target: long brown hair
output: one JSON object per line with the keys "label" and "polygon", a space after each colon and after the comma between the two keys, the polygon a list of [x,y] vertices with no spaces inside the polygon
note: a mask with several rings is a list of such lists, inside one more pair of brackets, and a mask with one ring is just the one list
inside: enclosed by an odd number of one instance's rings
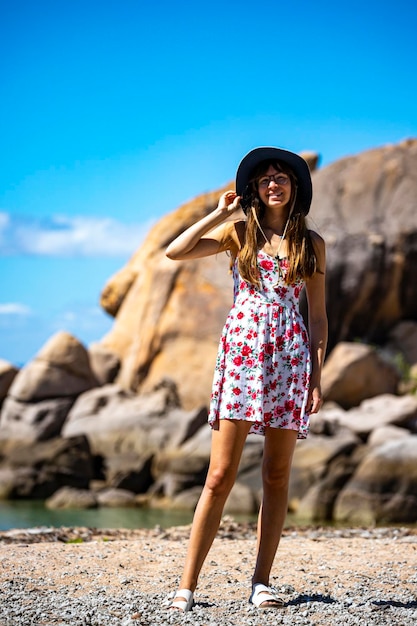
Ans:
{"label": "long brown hair", "polygon": [[317,270],[317,260],[310,232],[307,226],[305,216],[297,204],[297,180],[294,173],[284,162],[272,160],[260,162],[253,172],[250,182],[242,200],[242,204],[247,212],[246,234],[244,244],[238,255],[238,266],[239,272],[243,279],[256,286],[260,286],[259,272],[257,265],[257,252],[265,243],[264,236],[259,226],[265,214],[266,207],[260,199],[258,192],[258,179],[266,173],[271,165],[278,171],[289,175],[291,182],[291,195],[289,203],[290,211],[286,228],[285,239],[287,243],[288,270],[284,278],[286,284],[292,284],[298,279],[304,280],[311,277]]}

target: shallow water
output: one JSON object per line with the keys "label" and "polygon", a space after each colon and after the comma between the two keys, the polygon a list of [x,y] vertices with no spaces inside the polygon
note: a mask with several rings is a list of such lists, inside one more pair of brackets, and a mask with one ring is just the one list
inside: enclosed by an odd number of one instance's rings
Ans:
{"label": "shallow water", "polygon": [[152,528],[159,524],[163,528],[188,524],[192,521],[192,511],[170,511],[141,508],[111,508],[105,507],[94,509],[48,510],[41,501],[0,501],[0,530],[8,530],[14,528],[30,528],[38,526],[61,527],[83,526],[97,528]]}

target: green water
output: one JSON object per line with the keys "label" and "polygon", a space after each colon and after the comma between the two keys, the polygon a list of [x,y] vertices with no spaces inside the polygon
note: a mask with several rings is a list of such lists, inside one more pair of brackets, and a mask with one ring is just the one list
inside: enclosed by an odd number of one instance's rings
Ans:
{"label": "green water", "polygon": [[[118,529],[153,528],[157,526],[164,528],[186,525],[192,523],[193,511],[176,511],[141,508],[117,508],[103,507],[95,509],[48,510],[42,501],[0,501],[0,531],[40,527],[83,527],[103,529]],[[299,527],[316,526],[310,521],[302,520],[293,515],[287,514],[285,527]],[[255,515],[235,515],[231,516],[238,522],[253,522],[257,519]],[[336,528],[342,528],[347,525],[327,521],[319,524]],[[400,526],[407,526],[405,523]]]}
{"label": "green water", "polygon": [[164,528],[188,524],[192,521],[192,511],[170,511],[140,508],[112,508],[104,507],[95,509],[67,510],[48,510],[42,502],[26,501],[0,501],[0,530],[5,530],[21,528],[31,528],[40,526],[55,527],[69,527],[78,526],[109,529],[114,528],[152,528],[158,525]]}

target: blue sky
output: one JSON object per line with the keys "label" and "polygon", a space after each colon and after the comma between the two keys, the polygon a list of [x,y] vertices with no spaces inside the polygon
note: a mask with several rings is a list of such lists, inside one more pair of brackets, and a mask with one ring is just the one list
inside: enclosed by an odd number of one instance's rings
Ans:
{"label": "blue sky", "polygon": [[22,366],[56,330],[72,331],[86,345],[101,338],[111,328],[112,320],[98,308],[99,294],[107,279],[125,264],[156,220],[199,193],[215,189],[233,178],[239,159],[257,145],[278,145],[294,151],[313,150],[320,152],[322,166],[350,154],[417,136],[416,52],[417,11],[415,2],[351,2],[346,4],[318,1],[252,3],[245,0],[202,3],[127,0],[109,1],[75,0],[58,2],[9,0],[0,4],[0,160],[0,357]]}

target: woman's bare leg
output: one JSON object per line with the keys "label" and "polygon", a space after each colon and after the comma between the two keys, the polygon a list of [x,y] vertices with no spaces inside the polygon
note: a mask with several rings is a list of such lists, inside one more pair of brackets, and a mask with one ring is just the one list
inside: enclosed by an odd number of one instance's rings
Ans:
{"label": "woman's bare leg", "polygon": [[242,452],[251,424],[243,421],[229,420],[219,420],[219,430],[213,430],[210,463],[204,488],[195,511],[186,559],[183,573],[179,589],[195,590],[199,574],[217,532],[226,500],[234,484]]}
{"label": "woman's bare leg", "polygon": [[252,582],[268,585],[271,570],[281,536],[288,508],[288,486],[293,455],[297,439],[297,431],[270,428],[266,430],[262,472],[263,484],[263,501],[259,512],[258,523],[258,553]]}

